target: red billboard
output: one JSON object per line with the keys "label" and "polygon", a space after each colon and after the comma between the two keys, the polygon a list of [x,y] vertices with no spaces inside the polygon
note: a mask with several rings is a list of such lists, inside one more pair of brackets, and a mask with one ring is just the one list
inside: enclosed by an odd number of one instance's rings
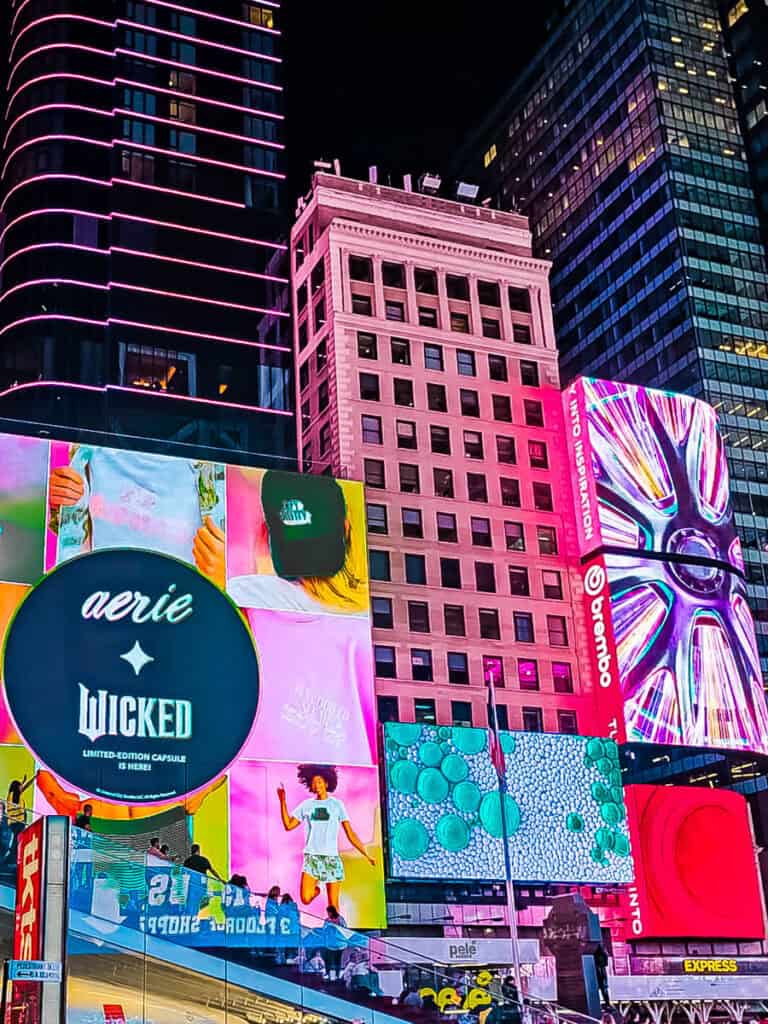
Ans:
{"label": "red billboard", "polygon": [[42,959],[42,904],[44,821],[40,819],[21,832],[18,844],[18,864],[13,956],[18,960],[31,960]]}

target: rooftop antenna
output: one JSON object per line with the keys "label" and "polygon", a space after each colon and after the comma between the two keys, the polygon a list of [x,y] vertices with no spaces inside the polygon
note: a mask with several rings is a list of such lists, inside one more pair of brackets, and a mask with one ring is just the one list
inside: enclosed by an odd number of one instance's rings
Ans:
{"label": "rooftop antenna", "polygon": [[341,166],[339,158],[334,158],[333,163],[333,171],[336,176],[341,176]]}

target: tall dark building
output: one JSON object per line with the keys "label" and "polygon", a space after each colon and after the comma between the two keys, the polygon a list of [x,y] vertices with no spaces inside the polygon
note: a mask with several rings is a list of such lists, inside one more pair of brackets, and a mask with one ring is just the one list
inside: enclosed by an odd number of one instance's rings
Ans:
{"label": "tall dark building", "polygon": [[686,0],[677,4],[652,0],[580,0],[562,6],[546,42],[467,146],[459,162],[464,178],[476,182],[505,209],[517,209],[530,217],[534,254],[552,260],[551,284],[563,382],[585,373],[690,392],[711,402],[719,411],[729,453],[736,518],[743,542],[750,596],[758,625],[764,673],[768,678],[768,281],[753,190],[723,45],[716,0]]}
{"label": "tall dark building", "polygon": [[294,449],[286,237],[282,208],[283,165],[280,8],[270,0],[190,0],[182,5],[161,0],[16,0],[7,16],[7,85],[2,177],[3,242],[0,305],[0,418],[124,435],[136,444],[173,451],[189,445],[245,460],[257,455],[292,455]]}

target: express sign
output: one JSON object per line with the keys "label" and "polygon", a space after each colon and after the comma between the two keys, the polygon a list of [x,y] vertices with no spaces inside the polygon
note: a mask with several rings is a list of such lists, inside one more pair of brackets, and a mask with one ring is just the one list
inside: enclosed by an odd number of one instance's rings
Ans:
{"label": "express sign", "polygon": [[73,558],[47,575],[22,602],[7,636],[4,665],[6,697],[20,734],[39,760],[77,789],[110,800],[134,803],[168,801],[199,789],[227,769],[247,739],[256,715],[260,673],[252,638],[238,610],[223,592],[185,563],[152,552],[111,549]]}

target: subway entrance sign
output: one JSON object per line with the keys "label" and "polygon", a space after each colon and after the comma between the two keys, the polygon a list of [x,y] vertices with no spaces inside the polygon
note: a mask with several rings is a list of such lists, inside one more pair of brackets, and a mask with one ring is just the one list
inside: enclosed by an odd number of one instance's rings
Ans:
{"label": "subway entrance sign", "polygon": [[9,979],[13,981],[42,982],[53,982],[60,983],[62,979],[62,966],[60,962],[54,961],[30,960],[10,960],[9,965]]}

